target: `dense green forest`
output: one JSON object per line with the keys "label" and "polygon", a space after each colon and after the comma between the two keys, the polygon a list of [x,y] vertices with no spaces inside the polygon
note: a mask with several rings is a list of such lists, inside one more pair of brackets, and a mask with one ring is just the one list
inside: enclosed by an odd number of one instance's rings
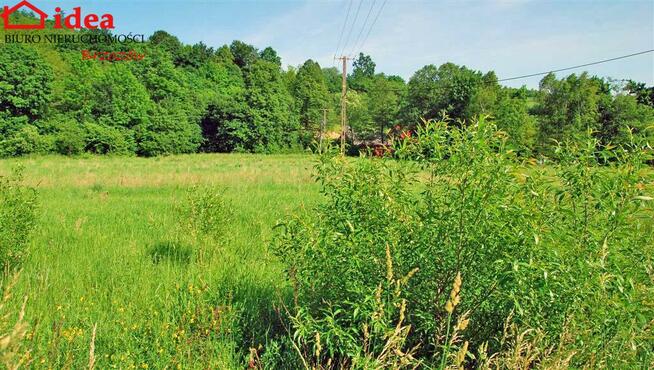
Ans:
{"label": "dense green forest", "polygon": [[[319,135],[324,108],[328,110],[327,130],[338,134],[341,86],[341,75],[338,69],[309,60],[300,66],[283,67],[280,56],[270,46],[262,50],[238,40],[215,49],[204,44],[186,45],[164,31],[157,31],[142,43],[86,44],[82,42],[49,44],[6,43],[0,49],[0,155],[7,157],[39,153],[79,154],[85,152],[101,154],[113,153],[146,156],[200,152],[248,152],[267,153],[309,150]],[[484,73],[450,63],[424,66],[407,81],[378,72],[371,56],[359,54],[348,77],[349,90],[347,98],[349,124],[348,141],[353,144],[387,141],[389,135],[414,128],[424,119],[448,117],[454,122],[463,122],[487,114],[508,135],[515,150],[526,155],[546,155],[557,141],[595,135],[603,145],[623,143],[632,135],[654,135],[648,128],[654,121],[654,88],[632,81],[615,81],[591,76],[586,73],[559,78],[552,74],[543,77],[538,90],[502,87],[493,71]],[[81,59],[82,50],[125,52],[133,50],[146,56],[143,60],[114,62]],[[24,12],[16,17],[31,17]],[[51,29],[46,32],[70,32]]]}

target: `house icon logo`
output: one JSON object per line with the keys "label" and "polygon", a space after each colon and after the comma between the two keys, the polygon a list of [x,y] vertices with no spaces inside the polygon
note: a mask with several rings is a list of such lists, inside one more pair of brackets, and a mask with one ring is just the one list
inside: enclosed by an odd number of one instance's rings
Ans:
{"label": "house icon logo", "polygon": [[[0,16],[4,21],[4,28],[8,30],[42,30],[46,28],[46,20],[49,16],[40,9],[26,0],[24,0],[12,7],[4,6],[3,11]],[[65,15],[60,7],[55,7],[54,12],[52,26],[53,29],[60,29],[64,28],[73,29],[80,29],[84,28],[91,29],[114,29],[114,19],[112,14],[105,14],[101,15],[95,14],[82,15],[82,8],[78,6],[73,8],[69,15]],[[30,11],[34,14],[39,23],[37,24],[12,24],[10,19],[13,14],[21,10]]]}
{"label": "house icon logo", "polygon": [[[8,6],[4,6],[3,12],[0,16],[4,21],[4,28],[9,30],[14,29],[19,29],[23,30],[30,29],[45,29],[45,21],[48,16],[47,14],[29,2],[24,0],[14,6],[10,8]],[[40,24],[11,24],[10,20],[10,16],[17,11],[23,9],[30,10],[35,13],[40,20]]]}

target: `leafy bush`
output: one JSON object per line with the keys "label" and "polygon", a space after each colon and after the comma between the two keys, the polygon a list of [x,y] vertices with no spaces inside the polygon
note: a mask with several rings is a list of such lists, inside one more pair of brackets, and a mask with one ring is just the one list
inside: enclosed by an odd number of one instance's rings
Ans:
{"label": "leafy bush", "polygon": [[35,189],[21,185],[22,175],[21,169],[17,169],[11,176],[0,176],[0,263],[5,270],[14,267],[25,257],[29,234],[35,226],[36,220],[36,193]]}
{"label": "leafy bush", "polygon": [[[572,361],[582,365],[628,366],[640,363],[653,353],[643,342],[651,330],[646,318],[654,315],[645,298],[654,293],[650,277],[652,269],[652,224],[643,218],[643,205],[650,198],[643,194],[642,154],[619,151],[598,153],[593,139],[584,147],[570,146],[558,148],[559,165],[549,168],[517,163],[513,152],[506,147],[507,137],[483,119],[464,128],[451,127],[445,122],[427,122],[418,129],[417,134],[396,144],[397,159],[355,160],[324,156],[316,168],[326,201],[310,215],[301,216],[285,224],[272,246],[287,267],[288,276],[295,289],[296,310],[293,335],[307,337],[306,328],[323,338],[324,350],[335,363],[350,365],[366,348],[379,356],[384,347],[370,347],[365,336],[371,309],[365,309],[365,302],[372,302],[387,269],[387,249],[396,275],[405,277],[418,269],[403,289],[406,306],[406,325],[410,326],[403,349],[416,348],[415,357],[433,365],[448,354],[440,339],[447,336],[449,318],[460,322],[462,313],[469,313],[470,326],[465,334],[473,354],[485,347],[491,355],[507,349],[500,339],[507,319],[513,312],[513,322],[521,328],[536,328],[544,332],[543,347],[558,341],[565,330],[573,331],[575,339],[568,344],[578,352]],[[450,287],[459,272],[463,278],[459,310],[451,318],[447,306]],[[611,166],[597,166],[597,156],[613,156]]]}
{"label": "leafy bush", "polygon": [[65,155],[76,155],[83,152],[86,144],[85,141],[85,134],[82,127],[74,121],[65,120],[58,125],[54,140],[54,148],[57,153]]}
{"label": "leafy bush", "polygon": [[18,131],[12,136],[7,139],[0,142],[0,156],[5,157],[46,153],[51,150],[51,143],[47,137],[40,135],[38,129],[31,125],[26,125]]}
{"label": "leafy bush", "polygon": [[[420,344],[414,345],[410,339],[412,327],[406,320],[408,315],[407,309],[406,286],[419,269],[412,270],[405,276],[397,276],[394,270],[394,264],[389,247],[386,246],[386,275],[372,292],[364,293],[360,301],[341,301],[335,308],[328,304],[317,318],[305,307],[296,305],[296,314],[289,318],[295,330],[290,339],[298,357],[296,361],[302,363],[305,368],[320,369],[350,368],[357,369],[376,369],[389,368],[393,369],[416,368],[428,362],[417,356],[422,350]],[[439,363],[442,369],[446,366],[461,367],[466,361],[468,342],[463,342],[460,334],[468,328],[469,320],[466,313],[459,315],[457,322],[453,321],[455,311],[460,302],[460,295],[462,283],[461,276],[457,274],[445,306],[447,317],[440,327],[442,334],[435,339],[442,351],[438,359],[434,357],[430,362]],[[269,355],[268,349],[260,361],[262,368],[280,368],[279,359]],[[283,368],[290,368],[288,359],[284,359]]]}
{"label": "leafy bush", "polygon": [[93,123],[86,123],[84,127],[86,131],[86,143],[85,150],[92,153],[101,154],[126,154],[133,153],[135,145],[134,140],[125,130],[121,130],[117,128],[107,126]]}
{"label": "leafy bush", "polygon": [[138,144],[138,153],[145,156],[151,156],[171,154],[190,153],[196,152],[202,140],[200,127],[194,122],[193,123],[181,105],[163,106],[156,106],[156,113],[149,123],[140,126],[136,129],[136,133]]}

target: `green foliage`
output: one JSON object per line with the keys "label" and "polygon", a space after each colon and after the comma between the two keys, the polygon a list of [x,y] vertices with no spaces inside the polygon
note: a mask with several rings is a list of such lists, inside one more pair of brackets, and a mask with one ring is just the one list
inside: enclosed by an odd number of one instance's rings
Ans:
{"label": "green foliage", "polygon": [[121,64],[115,64],[103,70],[99,77],[93,80],[92,87],[93,94],[87,104],[93,117],[99,122],[115,127],[130,128],[147,123],[150,119],[148,114],[152,109],[152,103],[146,89],[136,78],[126,66]]}
{"label": "green foliage", "polygon": [[468,118],[491,114],[497,110],[498,101],[502,92],[500,86],[497,81],[497,77],[494,72],[491,71],[482,76],[481,82],[473,94],[465,110],[464,116]]}
{"label": "green foliage", "polygon": [[367,94],[353,90],[347,94],[348,122],[351,136],[355,139],[365,138],[377,132],[378,128],[370,113],[370,101]]}
{"label": "green foliage", "polygon": [[247,101],[249,109],[250,122],[250,131],[245,143],[245,149],[257,152],[276,152],[291,149],[298,141],[299,121],[294,109],[293,98],[286,88],[278,66],[269,62],[261,60],[251,65],[245,79],[247,90]]}
{"label": "green foliage", "polygon": [[86,146],[86,139],[84,131],[80,124],[69,120],[68,120],[57,123],[57,132],[54,139],[54,150],[58,153],[64,155],[76,155],[83,152]]}
{"label": "green foliage", "polygon": [[35,154],[41,154],[48,153],[51,149],[51,143],[49,138],[40,135],[38,129],[32,125],[25,125],[19,130],[5,140],[0,140],[0,157],[8,157]]}
{"label": "green foliage", "polygon": [[193,45],[184,45],[175,57],[174,63],[177,67],[198,68],[200,67],[212,59],[214,53],[213,49],[201,42]]}
{"label": "green foliage", "polygon": [[264,60],[272,63],[277,65],[281,68],[282,62],[281,64],[281,59],[278,55],[276,51],[271,47],[267,47],[259,53],[261,60]]}
{"label": "green foliage", "polygon": [[301,125],[310,142],[318,134],[323,116],[323,110],[328,107],[330,100],[330,96],[326,84],[324,80],[324,76],[319,64],[311,60],[307,60],[298,70],[293,83],[293,94],[299,110],[299,117]]}
{"label": "green foliage", "polygon": [[[336,363],[353,363],[367,347],[379,356],[384,347],[367,341],[373,322],[378,285],[386,277],[390,258],[395,276],[409,276],[401,298],[406,299],[406,325],[412,327],[402,344],[403,350],[416,349],[413,356],[429,364],[440,363],[448,351],[438,339],[448,336],[450,323],[469,318],[471,324],[465,333],[473,353],[486,347],[493,353],[505,350],[500,341],[507,317],[513,314],[513,321],[521,327],[538,329],[546,334],[546,344],[560,341],[577,353],[571,361],[580,366],[601,363],[609,367],[627,367],[637,365],[653,354],[642,341],[648,334],[648,319],[653,313],[645,301],[653,292],[648,275],[652,268],[652,225],[640,217],[649,198],[643,191],[642,156],[637,143],[615,151],[596,152],[597,142],[592,139],[582,146],[574,144],[557,149],[559,164],[552,171],[529,164],[520,164],[507,145],[506,136],[484,119],[460,128],[444,122],[426,122],[418,127],[416,135],[396,143],[397,159],[348,161],[338,157],[323,157],[316,168],[326,201],[311,213],[286,222],[272,246],[286,266],[288,277],[295,289],[297,308],[294,324],[295,337],[321,336],[324,354],[322,365],[331,357]],[[458,309],[451,317],[447,302],[452,300],[449,288],[458,272],[464,280]],[[612,157],[610,169],[598,166],[596,157]],[[393,321],[380,327],[389,329],[398,323],[396,310]],[[562,338],[568,330],[572,339]]]}
{"label": "green foliage", "polygon": [[600,138],[603,144],[613,144],[624,145],[630,143],[633,136],[640,137],[650,143],[654,143],[654,107],[643,104],[639,104],[637,97],[626,95],[616,95],[600,108],[600,126],[595,134]]}
{"label": "green foliage", "polygon": [[582,136],[591,130],[596,130],[598,126],[598,104],[599,98],[598,93],[601,88],[601,81],[591,78],[584,72],[580,77],[573,74],[562,80],[557,80],[553,73],[544,77],[540,84],[540,96],[537,111],[539,118],[539,146],[553,148],[552,141],[559,142],[574,137]]}
{"label": "green foliage", "polygon": [[375,69],[376,65],[370,56],[362,53],[359,53],[358,57],[354,60],[352,74],[348,78],[348,83],[354,90],[367,91],[371,81],[375,75]]}
{"label": "green foliage", "polygon": [[18,44],[8,44],[0,47],[0,156],[5,157],[47,152],[47,145],[42,139],[32,123],[46,115],[51,97],[51,88],[53,77],[52,70],[35,50]]}
{"label": "green foliage", "polygon": [[170,56],[158,48],[152,50],[144,60],[138,63],[132,63],[130,66],[133,74],[138,77],[140,81],[147,90],[152,100],[157,103],[165,99],[177,99],[182,100],[186,98],[186,93],[184,83],[184,76],[183,72],[176,68]]}
{"label": "green foliage", "polygon": [[647,87],[645,83],[642,83],[631,80],[626,83],[625,89],[628,93],[636,98],[639,104],[648,105],[651,107],[654,107],[654,86]]}
{"label": "green foliage", "polygon": [[[310,59],[298,67],[282,68],[280,55],[271,47],[261,49],[238,40],[215,49],[202,43],[187,45],[169,33],[158,30],[146,42],[131,45],[121,44],[59,43],[55,45],[6,44],[0,51],[0,156],[17,156],[35,153],[78,153],[79,149],[62,149],[62,130],[70,130],[68,122],[59,127],[58,122],[73,121],[84,127],[89,122],[99,125],[81,129],[88,135],[102,134],[102,141],[118,141],[113,148],[92,142],[80,151],[108,152],[148,156],[196,152],[271,152],[306,149],[312,146],[323,118],[323,109],[328,109],[325,137],[334,138],[340,134],[342,75],[337,68],[323,68]],[[387,142],[389,137],[415,128],[422,119],[449,117],[455,122],[467,122],[479,115],[493,116],[498,126],[510,135],[509,145],[522,156],[553,156],[557,143],[574,137],[582,142],[589,133],[603,146],[627,143],[633,135],[652,141],[652,87],[633,81],[622,84],[583,74],[557,79],[552,73],[542,79],[539,91],[501,87],[493,70],[485,73],[449,63],[440,66],[428,65],[415,72],[407,84],[399,77],[376,72],[376,65],[371,56],[361,53],[354,59],[352,71],[347,77],[348,128],[344,131],[354,154],[358,146],[369,147]],[[133,49],[145,55],[145,59],[131,63],[80,59],[80,50],[127,51]],[[12,15],[21,23],[34,23],[38,20],[27,11]],[[75,30],[79,35],[112,36],[109,30]],[[71,31],[54,29],[52,22],[46,22],[49,32],[68,35]]]}
{"label": "green foliage", "polygon": [[382,74],[374,76],[369,91],[369,110],[372,120],[377,127],[374,127],[380,135],[383,142],[386,138],[386,133],[391,127],[397,123],[400,105],[406,94],[406,87],[404,81],[399,78],[389,77]]}
{"label": "green foliage", "polygon": [[0,264],[5,272],[8,268],[15,268],[25,257],[27,253],[26,249],[29,239],[29,235],[34,228],[36,223],[36,207],[37,205],[35,189],[22,185],[22,170],[19,168],[12,174],[8,176],[0,176]]}
{"label": "green foliage", "polygon": [[523,156],[528,156],[533,153],[535,147],[538,131],[536,118],[529,114],[526,99],[519,97],[514,97],[507,94],[499,98],[494,113],[494,117],[498,128],[508,134],[508,138],[507,145]]}
{"label": "green foliage", "polygon": [[0,134],[5,135],[9,132],[2,123],[3,119],[10,118],[27,117],[30,122],[42,117],[46,112],[51,94],[51,85],[53,78],[52,70],[34,49],[26,47],[20,44],[4,44],[0,49]]}
{"label": "green foliage", "polygon": [[84,125],[86,140],[85,151],[97,154],[129,154],[134,152],[135,143],[133,139],[126,130],[122,130],[118,128],[92,123],[86,123]]}
{"label": "green foliage", "polygon": [[477,89],[483,84],[482,73],[450,63],[446,63],[438,67],[431,65],[426,66],[416,72],[409,81],[408,86],[407,103],[403,115],[410,124],[418,123],[420,118],[430,119],[441,117],[443,113],[455,120],[470,118],[465,114],[471,101],[477,94]]}
{"label": "green foliage", "polygon": [[325,82],[330,93],[340,93],[341,91],[342,79],[342,75],[336,67],[329,68],[323,68],[322,70]]}
{"label": "green foliage", "polygon": [[155,32],[150,36],[149,41],[152,45],[166,51],[172,55],[176,55],[181,51],[182,45],[178,38],[164,31],[160,30]]}
{"label": "green foliage", "polygon": [[253,46],[237,40],[234,40],[230,46],[230,50],[233,57],[234,62],[238,67],[242,69],[246,69],[250,67],[253,63],[259,59],[259,54],[256,48]]}
{"label": "green foliage", "polygon": [[243,150],[248,144],[250,136],[250,131],[248,122],[249,118],[246,105],[243,97],[227,97],[223,100],[218,101],[209,106],[207,114],[202,121],[202,129],[205,140],[202,146],[202,150],[208,152],[231,152],[237,150]]}
{"label": "green foliage", "polygon": [[137,153],[144,156],[152,156],[173,154],[190,153],[196,152],[201,142],[201,132],[200,127],[189,119],[180,103],[173,101],[165,101],[155,107],[155,113],[150,121],[136,129]]}
{"label": "green foliage", "polygon": [[185,228],[191,233],[198,235],[210,237],[215,242],[225,242],[229,237],[229,230],[234,216],[231,204],[226,200],[222,191],[208,187],[196,186],[191,188],[187,192],[186,203],[181,209],[181,218],[186,221]]}

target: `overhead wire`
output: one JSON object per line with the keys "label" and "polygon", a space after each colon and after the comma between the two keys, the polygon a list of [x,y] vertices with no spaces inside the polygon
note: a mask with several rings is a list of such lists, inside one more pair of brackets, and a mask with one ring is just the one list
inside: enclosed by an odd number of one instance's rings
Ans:
{"label": "overhead wire", "polygon": [[[550,70],[545,72],[541,72],[506,78],[490,81],[496,83],[521,79],[544,75],[551,73],[555,73],[569,70],[581,68],[589,66],[601,64],[614,61],[628,58],[645,54],[654,52],[654,49],[647,50],[611,58],[601,60],[588,63],[581,64],[569,67],[562,68]],[[381,89],[377,91],[401,91],[404,89],[395,89],[391,88],[389,89]]]}
{"label": "overhead wire", "polygon": [[499,79],[498,82],[508,81],[527,78],[542,75],[580,68],[604,63],[613,61],[632,57],[649,53],[654,52],[654,49],[648,50],[621,56],[583,64],[570,67],[562,68],[548,71],[513,77],[509,78]]}
{"label": "overhead wire", "polygon": [[367,25],[371,14],[376,2],[376,0],[372,0],[370,8],[368,12],[361,28],[353,44],[352,52],[347,55],[352,56],[353,56],[357,49],[356,48]]}
{"label": "overhead wire", "polygon": [[354,0],[350,0],[349,3],[347,10],[345,19],[341,30],[336,49],[334,55],[334,61],[336,57],[340,48],[343,38],[349,17],[353,1]]}
{"label": "overhead wire", "polygon": [[342,52],[344,52],[345,51],[347,47],[354,28],[358,19],[358,16],[360,12],[363,1],[359,1],[359,4],[356,11],[355,16],[349,31],[347,35],[345,43],[343,45]]}
{"label": "overhead wire", "polygon": [[381,14],[388,0],[384,0],[379,9],[374,19],[369,28],[367,33],[362,42],[360,48],[359,46],[358,50],[363,51],[363,48],[371,33]]}

